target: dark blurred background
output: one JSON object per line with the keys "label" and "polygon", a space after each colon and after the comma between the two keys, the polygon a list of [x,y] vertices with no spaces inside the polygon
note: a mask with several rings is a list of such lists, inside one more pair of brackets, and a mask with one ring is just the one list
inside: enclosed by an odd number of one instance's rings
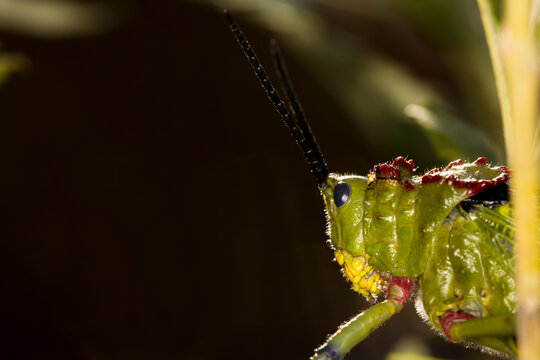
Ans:
{"label": "dark blurred background", "polygon": [[[207,1],[185,2],[166,0],[68,1],[0,0],[0,139],[2,224],[0,258],[0,359],[306,359],[338,325],[369,305],[346,284],[327,244],[322,200],[300,153],[265,96],[228,28],[220,8],[230,7],[265,65],[271,71],[268,43],[273,36],[281,43],[296,88],[331,170],[366,174],[374,164],[402,155],[414,159],[421,172],[459,157],[472,159],[485,154],[494,162],[503,162],[502,137],[491,68],[475,3],[470,1],[416,0]],[[456,359],[482,359],[482,353],[451,344],[432,334],[410,305],[355,349],[348,359],[398,359],[395,353],[403,352]]]}

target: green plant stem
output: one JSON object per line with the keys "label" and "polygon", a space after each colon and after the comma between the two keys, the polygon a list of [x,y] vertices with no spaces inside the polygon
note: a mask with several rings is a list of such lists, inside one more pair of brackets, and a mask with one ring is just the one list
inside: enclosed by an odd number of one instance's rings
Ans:
{"label": "green plant stem", "polygon": [[538,118],[538,57],[534,34],[535,24],[531,27],[531,2],[526,0],[514,1],[507,1],[505,3],[505,16],[503,30],[505,45],[502,55],[507,76],[509,93],[511,115],[513,120],[513,147],[511,151],[510,164],[514,171],[513,184],[514,192],[512,199],[515,209],[517,273],[516,283],[518,302],[518,341],[521,360],[540,359],[540,265],[539,260],[540,248],[537,230],[538,195],[538,165],[534,157],[535,143],[535,129]]}
{"label": "green plant stem", "polygon": [[492,8],[489,0],[477,0],[478,5],[491,59],[499,102],[503,126],[506,152],[507,152],[507,159],[511,158],[511,152],[514,147],[513,142],[513,137],[512,122],[508,91],[508,86],[505,75],[499,47],[497,28]]}

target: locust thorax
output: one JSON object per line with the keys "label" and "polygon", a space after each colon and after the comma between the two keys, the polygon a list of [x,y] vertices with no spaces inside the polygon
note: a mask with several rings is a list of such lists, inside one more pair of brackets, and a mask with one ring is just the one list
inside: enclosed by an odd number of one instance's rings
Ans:
{"label": "locust thorax", "polygon": [[369,262],[370,257],[365,250],[363,223],[366,190],[368,185],[368,178],[362,176],[330,174],[326,185],[322,190],[327,216],[327,229],[335,254],[336,261],[342,266],[344,273],[351,282],[354,290],[363,295],[369,300],[375,299],[386,287],[387,281]]}

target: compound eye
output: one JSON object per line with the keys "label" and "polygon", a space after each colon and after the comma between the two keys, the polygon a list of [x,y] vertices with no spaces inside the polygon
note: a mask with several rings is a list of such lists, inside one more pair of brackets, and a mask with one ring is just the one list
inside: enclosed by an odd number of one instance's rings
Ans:
{"label": "compound eye", "polygon": [[334,194],[333,194],[335,205],[339,208],[343,206],[350,200],[351,190],[350,186],[346,183],[344,182],[340,182],[335,186],[334,190]]}

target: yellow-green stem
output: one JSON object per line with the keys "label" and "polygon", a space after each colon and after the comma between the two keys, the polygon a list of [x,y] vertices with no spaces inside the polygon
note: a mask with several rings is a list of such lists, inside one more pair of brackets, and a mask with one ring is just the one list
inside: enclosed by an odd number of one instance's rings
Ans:
{"label": "yellow-green stem", "polygon": [[507,158],[511,158],[511,152],[514,148],[513,141],[512,120],[511,116],[508,89],[503,65],[500,52],[499,41],[493,10],[490,4],[489,0],[477,0],[483,26],[487,42],[493,69],[498,97],[502,120]]}
{"label": "yellow-green stem", "polygon": [[513,200],[515,210],[517,271],[518,317],[518,340],[520,351],[520,359],[540,359],[540,265],[538,260],[540,252],[537,231],[537,186],[537,165],[534,156],[535,127],[538,117],[538,79],[536,46],[533,39],[534,27],[530,25],[531,2],[527,0],[505,1],[505,15],[502,35],[506,42],[502,54],[507,77],[509,93],[511,117],[513,121],[513,148],[510,152],[510,165],[514,171],[513,184],[514,191]]}

